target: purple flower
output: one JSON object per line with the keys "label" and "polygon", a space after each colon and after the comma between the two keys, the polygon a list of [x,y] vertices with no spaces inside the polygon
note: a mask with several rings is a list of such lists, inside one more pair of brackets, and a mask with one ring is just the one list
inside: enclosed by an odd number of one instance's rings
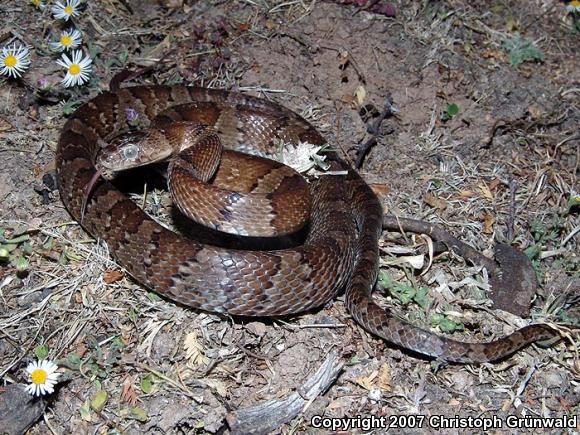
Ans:
{"label": "purple flower", "polygon": [[41,92],[42,91],[46,91],[50,88],[48,80],[46,77],[43,76],[39,78],[38,77],[37,82],[38,86]]}
{"label": "purple flower", "polygon": [[130,107],[126,108],[125,107],[125,112],[127,123],[131,126],[137,126],[139,123],[139,116],[138,112],[134,109]]}

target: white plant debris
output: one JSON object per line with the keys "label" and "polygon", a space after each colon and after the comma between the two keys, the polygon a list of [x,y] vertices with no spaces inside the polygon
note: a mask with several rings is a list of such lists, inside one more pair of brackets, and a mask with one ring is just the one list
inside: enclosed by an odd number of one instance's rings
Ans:
{"label": "white plant debris", "polygon": [[307,173],[310,175],[318,175],[322,174],[317,170],[327,171],[331,165],[326,161],[326,156],[319,154],[328,149],[328,145],[317,145],[306,142],[299,142],[297,145],[281,141],[278,145],[278,154],[277,158],[280,162],[285,164],[300,173]]}

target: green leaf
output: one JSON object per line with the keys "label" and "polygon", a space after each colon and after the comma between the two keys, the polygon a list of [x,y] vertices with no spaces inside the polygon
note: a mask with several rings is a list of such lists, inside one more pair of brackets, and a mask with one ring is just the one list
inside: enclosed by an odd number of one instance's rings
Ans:
{"label": "green leaf", "polygon": [[385,289],[389,289],[393,285],[393,281],[388,273],[382,270],[379,271],[378,279],[378,283],[381,288]]}
{"label": "green leaf", "polygon": [[442,187],[443,185],[443,180],[435,178],[432,178],[428,180],[430,181],[429,182],[434,185],[432,186],[436,189],[438,189]]}
{"label": "green leaf", "polygon": [[452,117],[458,114],[459,112],[459,108],[457,104],[453,103],[447,105],[446,111],[449,116]]}
{"label": "green leaf", "polygon": [[146,422],[149,418],[147,412],[142,408],[138,407],[134,407],[132,408],[131,409],[131,417],[140,422]]}
{"label": "green leaf", "polygon": [[27,270],[29,265],[29,263],[27,259],[21,256],[20,256],[15,260],[14,264],[16,268],[17,272],[23,272]]}
{"label": "green leaf", "polygon": [[48,350],[46,346],[44,345],[40,345],[36,347],[35,347],[33,352],[38,360],[42,360],[47,358],[48,356]]}
{"label": "green leaf", "polygon": [[451,333],[457,331],[463,330],[465,326],[461,323],[455,322],[451,320],[445,316],[441,314],[433,314],[431,317],[431,323],[434,327],[438,327],[442,332]]}
{"label": "green leaf", "polygon": [[70,249],[65,249],[64,252],[64,254],[67,260],[72,261],[77,261],[81,260],[81,258],[74,250]]}
{"label": "green leaf", "polygon": [[30,236],[27,234],[23,235],[21,235],[5,241],[5,243],[12,244],[19,244],[30,239]]}
{"label": "green leaf", "polygon": [[68,355],[66,359],[68,363],[71,367],[75,367],[77,368],[79,367],[81,363],[81,359],[80,358],[77,354],[73,353],[72,353]]}
{"label": "green leaf", "polygon": [[25,241],[22,245],[21,247],[22,251],[25,255],[30,256],[33,252],[32,245],[27,241]]}
{"label": "green leaf", "polygon": [[416,292],[414,288],[400,284],[395,286],[391,289],[391,293],[401,301],[405,305],[409,303],[415,298]]}
{"label": "green leaf", "polygon": [[544,61],[544,53],[539,49],[530,41],[518,35],[514,37],[504,40],[502,44],[503,49],[508,52],[511,66],[515,68],[527,61]]}
{"label": "green leaf", "polygon": [[51,251],[53,249],[54,245],[54,239],[51,237],[50,236],[42,246],[42,249],[47,251]]}
{"label": "green leaf", "polygon": [[450,103],[449,105],[448,103],[441,117],[442,122],[447,122],[459,113],[459,109],[458,105],[454,103]]}
{"label": "green leaf", "polygon": [[88,400],[83,403],[84,404],[80,407],[79,411],[82,419],[86,421],[91,421],[90,414],[90,405]]}
{"label": "green leaf", "polygon": [[416,291],[416,293],[413,299],[421,308],[426,309],[429,305],[431,301],[429,297],[428,296],[428,289],[424,287],[419,287]]}
{"label": "green leaf", "polygon": [[62,110],[64,115],[66,116],[70,116],[76,109],[78,107],[82,104],[82,102],[77,100],[78,101],[69,100],[62,105]]}
{"label": "green leaf", "polygon": [[141,389],[144,394],[150,394],[153,388],[153,375],[149,373],[150,374],[145,375],[141,381],[140,386]]}
{"label": "green leaf", "polygon": [[138,310],[134,307],[129,311],[128,315],[129,319],[133,322],[136,322],[138,318],[139,314]]}
{"label": "green leaf", "polygon": [[91,400],[90,407],[94,410],[98,412],[102,411],[108,400],[108,394],[105,390],[100,390],[95,393]]}
{"label": "green leaf", "polygon": [[155,293],[151,292],[148,292],[147,295],[148,299],[152,302],[157,302],[162,300],[160,296]]}
{"label": "green leaf", "polygon": [[2,249],[8,252],[9,253],[14,251],[17,247],[17,245],[15,244],[3,244],[5,245],[0,245],[0,249]]}
{"label": "green leaf", "polygon": [[534,259],[538,258],[539,255],[541,251],[541,247],[540,244],[533,244],[527,248],[523,251],[524,255],[530,260],[534,260]]}

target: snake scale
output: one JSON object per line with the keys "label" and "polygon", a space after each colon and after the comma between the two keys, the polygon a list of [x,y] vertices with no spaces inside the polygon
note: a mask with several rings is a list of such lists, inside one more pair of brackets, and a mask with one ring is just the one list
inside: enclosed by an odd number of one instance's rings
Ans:
{"label": "snake scale", "polygon": [[[210,312],[247,316],[279,316],[293,314],[319,307],[332,299],[344,288],[347,309],[354,319],[368,331],[404,348],[448,362],[477,363],[501,359],[534,341],[553,338],[556,334],[551,328],[540,324],[530,325],[489,343],[465,343],[446,338],[406,323],[373,302],[371,293],[378,274],[378,240],[381,234],[383,212],[379,200],[357,172],[332,152],[327,155],[331,170],[346,171],[346,175],[321,176],[310,181],[311,213],[306,237],[302,245],[285,249],[259,251],[230,249],[197,242],[162,227],[110,182],[103,180],[96,185],[81,216],[86,187],[96,173],[95,164],[98,153],[119,133],[128,130],[128,113],[137,116],[142,126],[148,126],[160,113],[173,118],[171,107],[189,104],[190,110],[216,131],[225,146],[270,155],[277,139],[292,143],[324,144],[325,140],[313,127],[297,114],[273,102],[228,91],[180,86],[134,86],[100,94],[77,109],[63,127],[57,150],[57,177],[61,198],[69,212],[92,236],[106,241],[113,256],[139,283],[178,303]],[[175,112],[176,123],[189,115],[182,110]],[[274,204],[272,212],[275,216],[279,211]]]}

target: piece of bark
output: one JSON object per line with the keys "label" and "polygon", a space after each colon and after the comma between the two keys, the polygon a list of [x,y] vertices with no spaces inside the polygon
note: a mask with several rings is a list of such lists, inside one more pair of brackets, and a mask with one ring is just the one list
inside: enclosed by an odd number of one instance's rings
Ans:
{"label": "piece of bark", "polygon": [[232,434],[266,434],[276,429],[295,418],[304,408],[308,403],[324,392],[334,383],[342,369],[344,363],[340,361],[338,353],[334,350],[328,356],[319,369],[294,393],[283,399],[270,400],[250,408],[240,409],[229,413],[226,418]]}
{"label": "piece of bark", "polygon": [[538,289],[538,285],[534,268],[530,260],[521,252],[506,244],[497,244],[495,247],[495,259],[499,266],[499,273],[493,274],[490,278],[491,288],[490,297],[494,303],[494,308],[498,308],[523,317],[529,317],[531,301]]}
{"label": "piece of bark", "polygon": [[25,385],[19,384],[12,384],[5,387],[0,387],[0,433],[3,435],[20,435],[25,433],[35,422],[41,418],[46,407],[46,403],[43,399],[35,398],[25,391]]}

